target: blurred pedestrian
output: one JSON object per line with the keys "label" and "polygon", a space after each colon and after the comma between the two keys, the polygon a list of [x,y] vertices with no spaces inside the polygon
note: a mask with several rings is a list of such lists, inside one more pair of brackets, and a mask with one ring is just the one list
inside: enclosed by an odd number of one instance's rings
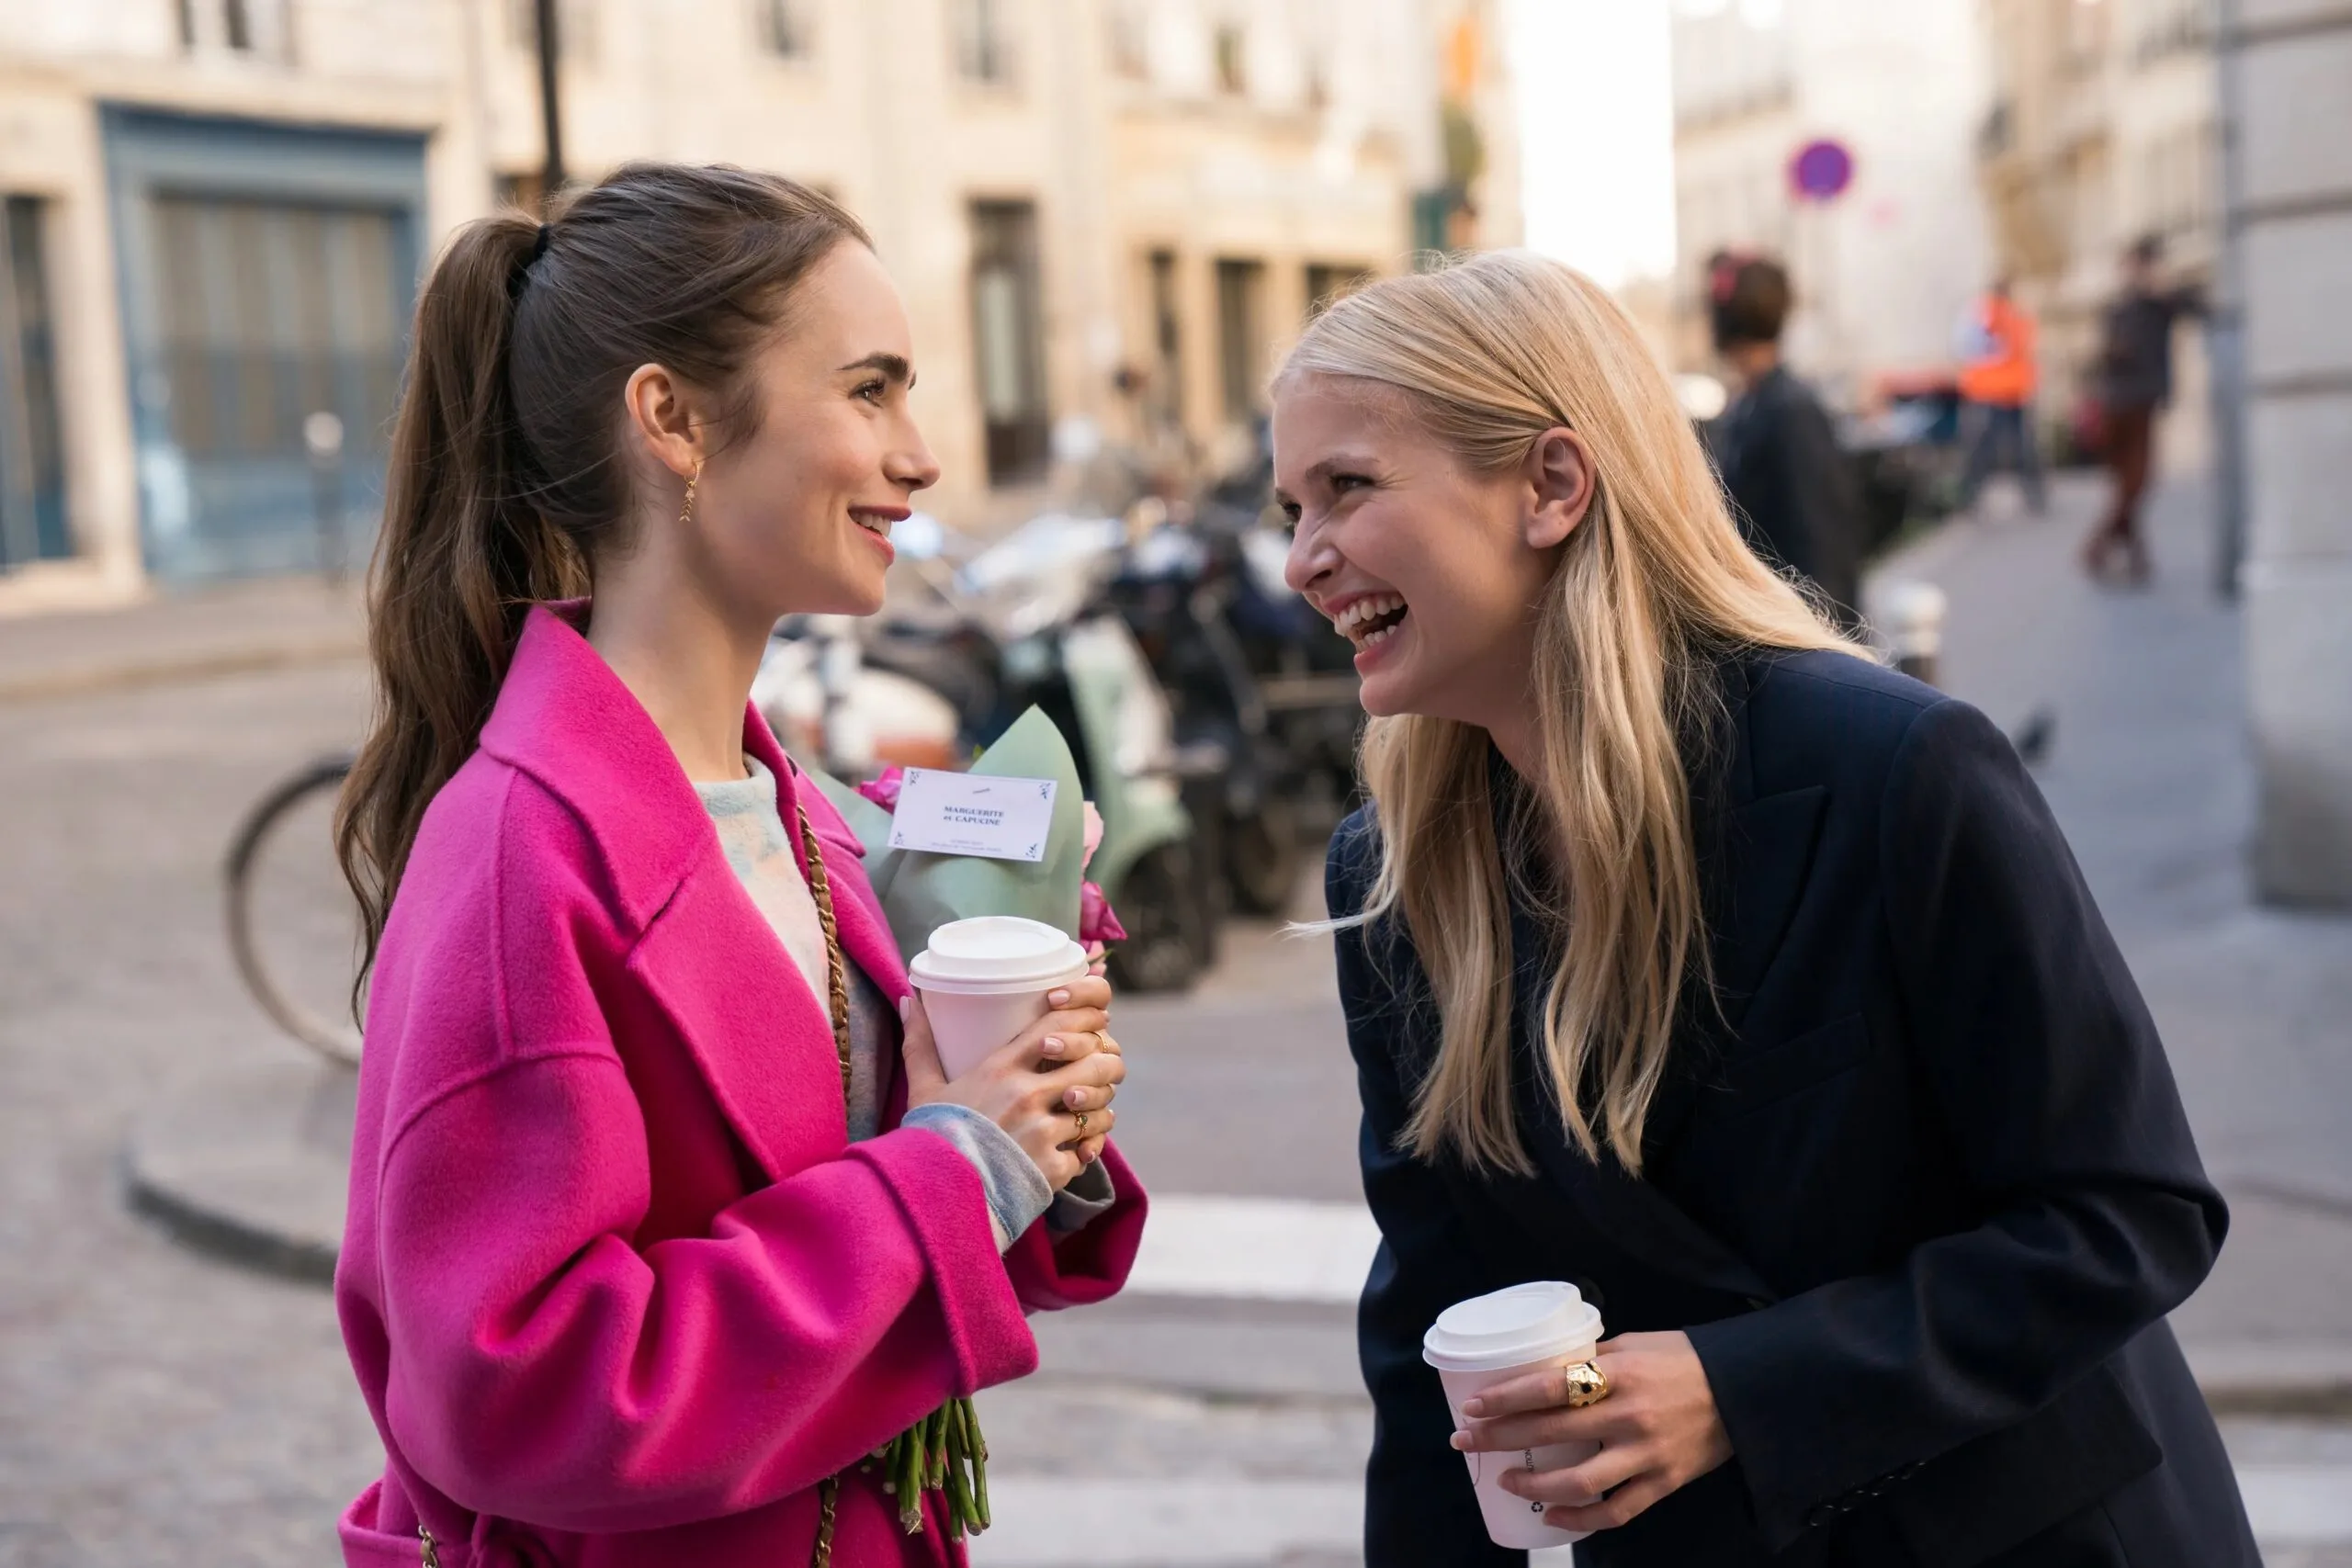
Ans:
{"label": "blurred pedestrian", "polygon": [[336,826],[372,968],[336,1308],[388,1462],[340,1523],[346,1563],[960,1568],[981,1450],[966,1395],[1035,1368],[1025,1310],[1099,1300],[1123,1280],[1141,1231],[1141,1191],[1103,1138],[1122,1069],[1102,979],[1070,981],[1034,1029],[949,1083],[848,828],[746,701],[772,626],[784,613],[871,614],[882,604],[891,528],[939,470],[908,409],[914,358],[901,300],[854,217],[812,189],[744,170],[637,164],[563,204],[545,225],[510,211],[463,227],[425,282],[392,453],[369,619],[379,703]]}
{"label": "blurred pedestrian", "polygon": [[2120,553],[2127,578],[2135,582],[2147,581],[2152,566],[2138,524],[2138,510],[2154,464],[2156,422],[2173,390],[2172,342],[2175,325],[2185,315],[2202,314],[2206,308],[2203,289],[2196,284],[2161,286],[2162,240],[2151,234],[2132,243],[2123,257],[2121,290],[2105,313],[2096,370],[2102,412],[2103,456],[2112,481],[2109,507],[2083,549],[2084,568],[2095,577],[2105,574],[2110,560]]}
{"label": "blurred pedestrian", "polygon": [[1770,260],[1719,253],[1709,264],[1713,342],[1735,382],[1735,398],[1712,428],[1714,457],[1743,532],[1758,553],[1804,577],[1849,625],[1856,622],[1864,519],[1858,479],[1820,400],[1783,364],[1781,343],[1793,298],[1787,272]]}
{"label": "blurred pedestrian", "polygon": [[2041,516],[2047,507],[2044,478],[2033,418],[2033,400],[2038,389],[2037,327],[2033,316],[2013,299],[2011,283],[2004,277],[1973,306],[1962,324],[1962,364],[1958,382],[1962,400],[1963,438],[1968,447],[1957,501],[1962,511],[1973,507],[1984,480],[1999,467],[2011,467],[2018,475],[2030,513]]}
{"label": "blurred pedestrian", "polygon": [[[1493,1544],[1463,1460],[1559,1529],[1600,1532],[1576,1558],[1611,1568],[1748,1564],[2256,1568],[2259,1561],[2227,1454],[2165,1319],[2210,1271],[2227,1211],[2202,1169],[2156,1032],[2048,807],[2004,737],[1975,708],[1879,666],[1740,543],[1669,385],[1623,309],[1590,280],[1529,253],[1489,253],[1452,268],[1377,282],[1310,322],[1274,383],[1277,494],[1295,528],[1287,579],[1359,646],[1366,807],[1339,829],[1326,874],[1341,1001],[1363,1105],[1362,1182],[1383,1240],[1358,1308],[1361,1360],[1377,1414],[1364,1502],[1367,1568],[1510,1568],[1527,1557]],[[1612,1332],[1589,1362],[1539,1365],[1482,1390],[1455,1417],[1422,1344],[1439,1313],[1464,1300],[1535,1280],[1576,1281]]]}

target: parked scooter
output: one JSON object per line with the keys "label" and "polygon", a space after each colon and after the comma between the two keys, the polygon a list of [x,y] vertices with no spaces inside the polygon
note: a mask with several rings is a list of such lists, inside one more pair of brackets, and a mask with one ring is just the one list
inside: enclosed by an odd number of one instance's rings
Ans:
{"label": "parked scooter", "polygon": [[957,711],[946,698],[905,675],[871,666],[864,659],[856,618],[839,615],[799,615],[780,623],[766,649],[751,696],[785,748],[839,778],[864,779],[888,766],[955,768],[965,756]]}
{"label": "parked scooter", "polygon": [[859,626],[858,656],[862,670],[920,688],[952,716],[954,752],[963,758],[989,742],[1032,705],[1043,709],[1069,740],[1082,787],[1102,816],[1104,831],[1087,874],[1102,887],[1128,933],[1112,953],[1114,977],[1126,988],[1140,991],[1182,988],[1215,959],[1218,918],[1182,795],[1182,765],[1167,702],[1125,625],[1100,606],[1101,589],[1123,536],[1117,521],[1048,513],[956,566],[952,537],[933,521],[910,519],[892,531],[910,581],[879,617]]}
{"label": "parked scooter", "polygon": [[1267,479],[1255,468],[1213,487],[1179,519],[1136,514],[1130,545],[1108,590],[1170,696],[1178,739],[1189,750],[1213,749],[1224,758],[1208,799],[1195,814],[1210,820],[1232,906],[1246,912],[1273,916],[1287,909],[1308,860],[1353,799],[1355,743],[1363,718],[1351,649],[1283,580],[1287,537],[1261,520]]}

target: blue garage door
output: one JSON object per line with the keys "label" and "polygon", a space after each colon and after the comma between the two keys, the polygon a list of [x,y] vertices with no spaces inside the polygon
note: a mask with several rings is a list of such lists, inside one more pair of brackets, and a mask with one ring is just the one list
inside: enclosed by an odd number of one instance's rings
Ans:
{"label": "blue garage door", "polygon": [[[109,128],[122,236],[124,291],[148,564],[159,576],[197,579],[358,563],[372,542],[414,287],[421,204],[421,144],[413,139],[205,120],[156,125],[176,118],[119,111]],[[305,435],[340,434],[339,455],[324,462]]]}
{"label": "blue garage door", "polygon": [[[185,465],[190,521],[198,525],[180,571],[259,570],[331,563],[364,544],[383,466],[401,370],[401,324],[397,318],[398,215],[389,211],[168,196],[155,202],[155,220],[165,249],[160,361],[171,441]],[[305,425],[342,435],[339,460],[313,472]]]}

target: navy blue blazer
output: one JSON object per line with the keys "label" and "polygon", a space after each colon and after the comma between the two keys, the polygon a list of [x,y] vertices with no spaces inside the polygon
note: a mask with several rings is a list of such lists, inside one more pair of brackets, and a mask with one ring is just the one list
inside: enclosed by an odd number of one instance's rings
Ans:
{"label": "navy blue blazer", "polygon": [[[1687,1006],[1645,1138],[1643,1179],[1578,1155],[1565,1135],[1530,1035],[1557,949],[1524,907],[1512,909],[1518,1125],[1541,1171],[1531,1179],[1480,1177],[1398,1153],[1396,1139],[1437,1033],[1426,977],[1393,919],[1340,933],[1339,980],[1361,1085],[1364,1190],[1385,1237],[1360,1304],[1361,1362],[1377,1411],[1365,1517],[1368,1568],[1523,1563],[1486,1538],[1421,1334],[1452,1302],[1528,1279],[1575,1280],[1601,1308],[1609,1332],[1686,1329],[1703,1363],[1736,1457],[1626,1525],[1578,1546],[1579,1564],[1724,1568],[1754,1563],[2256,1568],[2258,1560],[2224,1450],[2164,1318],[2208,1273],[2226,1230],[2226,1209],[2203,1173],[2156,1032],[2046,806],[2002,735],[1968,705],[1844,654],[1761,654],[1721,666],[1725,714],[1692,792],[1720,1010]],[[1360,911],[1377,862],[1376,829],[1361,811],[1334,838],[1326,883],[1333,915]]]}

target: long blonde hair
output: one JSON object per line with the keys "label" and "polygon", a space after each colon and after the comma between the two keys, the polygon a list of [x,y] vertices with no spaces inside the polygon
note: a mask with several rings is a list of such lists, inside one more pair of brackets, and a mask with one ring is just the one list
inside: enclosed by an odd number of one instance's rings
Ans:
{"label": "long blonde hair", "polygon": [[[1419,424],[1476,474],[1515,468],[1544,431],[1562,424],[1580,434],[1592,455],[1595,493],[1538,607],[1532,686],[1542,768],[1527,793],[1564,873],[1543,912],[1561,942],[1541,1025],[1552,1088],[1568,1135],[1591,1158],[1603,1144],[1627,1170],[1640,1171],[1643,1126],[1665,1070],[1679,1008],[1711,992],[1690,784],[1719,701],[1713,667],[1725,654],[1750,648],[1860,649],[1741,540],[1711,464],[1638,329],[1606,292],[1566,265],[1527,252],[1504,252],[1377,283],[1339,302],[1311,322],[1276,378],[1276,389],[1305,376],[1354,379],[1393,389]],[[1440,1046],[1419,1083],[1401,1143],[1424,1160],[1450,1153],[1476,1170],[1532,1171],[1512,1118],[1509,894],[1482,729],[1444,718],[1408,715],[1372,720],[1361,751],[1362,775],[1380,829],[1380,867],[1358,922],[1399,913],[1441,1010]]]}

